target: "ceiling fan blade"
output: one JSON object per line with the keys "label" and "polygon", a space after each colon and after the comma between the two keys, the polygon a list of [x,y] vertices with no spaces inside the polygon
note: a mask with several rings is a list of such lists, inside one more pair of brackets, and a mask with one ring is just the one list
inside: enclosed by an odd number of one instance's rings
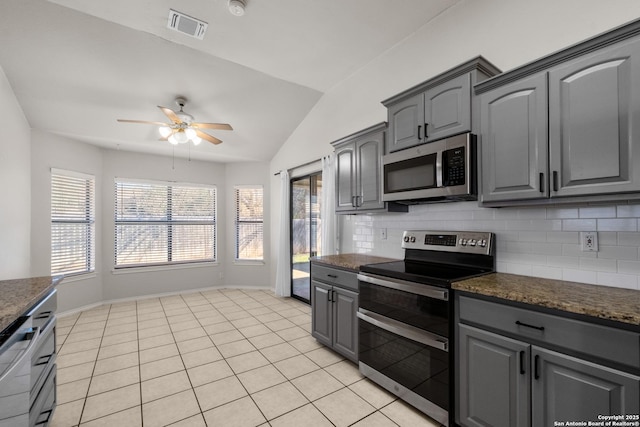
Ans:
{"label": "ceiling fan blade", "polygon": [[221,123],[203,123],[195,122],[190,125],[196,128],[214,129],[221,130],[233,130],[233,129],[229,124]]}
{"label": "ceiling fan blade", "polygon": [[197,136],[212,143],[216,145],[222,143],[222,140],[216,138],[206,133],[196,129],[196,132]]}
{"label": "ceiling fan blade", "polygon": [[121,119],[117,119],[118,122],[131,123],[150,124],[155,125],[166,126],[170,126],[169,124],[161,122],[151,121],[135,120]]}
{"label": "ceiling fan blade", "polygon": [[178,117],[174,111],[166,107],[158,106],[161,110],[173,123],[178,124],[182,123],[182,120]]}

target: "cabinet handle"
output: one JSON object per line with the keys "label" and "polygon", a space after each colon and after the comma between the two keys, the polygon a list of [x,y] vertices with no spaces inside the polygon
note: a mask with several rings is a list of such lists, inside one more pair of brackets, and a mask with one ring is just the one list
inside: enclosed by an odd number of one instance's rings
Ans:
{"label": "cabinet handle", "polygon": [[361,196],[356,196],[356,207],[361,207],[362,205],[363,196],[359,195]]}
{"label": "cabinet handle", "polygon": [[545,327],[541,326],[536,326],[525,323],[519,321],[515,321],[516,325],[530,328],[535,329],[540,331],[544,331],[545,329]]}
{"label": "cabinet handle", "polygon": [[558,173],[557,171],[553,171],[553,191],[557,192],[558,190]]}
{"label": "cabinet handle", "polygon": [[421,140],[422,138],[420,134],[421,134],[421,127],[423,126],[419,125],[418,126],[418,140]]}
{"label": "cabinet handle", "polygon": [[544,173],[540,173],[539,176],[539,191],[542,193],[544,193],[544,187],[545,189],[544,182]]}
{"label": "cabinet handle", "polygon": [[539,365],[539,355],[536,355],[534,358],[534,379],[536,379],[536,380],[540,378]]}
{"label": "cabinet handle", "polygon": [[331,298],[331,302],[335,302],[335,290],[332,290],[331,293],[332,297]]}
{"label": "cabinet handle", "polygon": [[428,138],[428,133],[427,131],[429,123],[428,125],[428,123],[424,123],[424,132],[425,136],[424,134],[425,139]]}
{"label": "cabinet handle", "polygon": [[520,351],[520,373],[521,375],[525,375],[526,374],[525,365],[525,351]]}
{"label": "cabinet handle", "polygon": [[327,277],[334,279],[337,279],[338,277],[337,275],[329,274],[327,274]]}
{"label": "cabinet handle", "polygon": [[356,200],[356,196],[352,196],[352,207],[355,207],[353,208],[357,207],[355,200]]}
{"label": "cabinet handle", "polygon": [[328,302],[332,302],[331,295],[332,290],[328,290],[327,295],[328,296],[327,300]]}

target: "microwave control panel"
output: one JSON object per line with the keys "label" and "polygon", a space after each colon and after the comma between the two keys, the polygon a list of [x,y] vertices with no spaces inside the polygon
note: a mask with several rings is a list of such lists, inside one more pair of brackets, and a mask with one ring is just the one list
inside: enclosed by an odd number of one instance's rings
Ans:
{"label": "microwave control panel", "polygon": [[460,147],[443,151],[443,157],[444,175],[443,184],[448,187],[451,186],[464,185],[466,180],[465,171],[465,147]]}

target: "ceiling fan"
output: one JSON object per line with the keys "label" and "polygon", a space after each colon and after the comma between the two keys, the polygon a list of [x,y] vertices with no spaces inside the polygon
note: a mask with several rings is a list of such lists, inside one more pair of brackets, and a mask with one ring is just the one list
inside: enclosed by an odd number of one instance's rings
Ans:
{"label": "ceiling fan", "polygon": [[171,123],[137,120],[117,119],[118,122],[133,123],[151,124],[160,126],[159,131],[161,136],[161,140],[167,140],[172,144],[176,145],[186,143],[190,141],[197,146],[203,139],[217,145],[223,141],[206,133],[200,129],[234,130],[229,124],[219,123],[205,123],[195,122],[193,116],[183,111],[186,102],[186,98],[178,97],[175,101],[180,108],[178,112],[165,107],[157,106],[171,121]]}

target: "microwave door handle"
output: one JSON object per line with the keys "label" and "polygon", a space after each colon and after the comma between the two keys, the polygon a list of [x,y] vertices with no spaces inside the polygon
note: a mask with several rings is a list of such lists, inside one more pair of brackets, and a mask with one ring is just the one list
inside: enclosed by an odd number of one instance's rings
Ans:
{"label": "microwave door handle", "polygon": [[437,150],[436,161],[436,187],[438,188],[442,188],[443,186],[443,162],[442,164],[443,151],[439,150],[438,152]]}

